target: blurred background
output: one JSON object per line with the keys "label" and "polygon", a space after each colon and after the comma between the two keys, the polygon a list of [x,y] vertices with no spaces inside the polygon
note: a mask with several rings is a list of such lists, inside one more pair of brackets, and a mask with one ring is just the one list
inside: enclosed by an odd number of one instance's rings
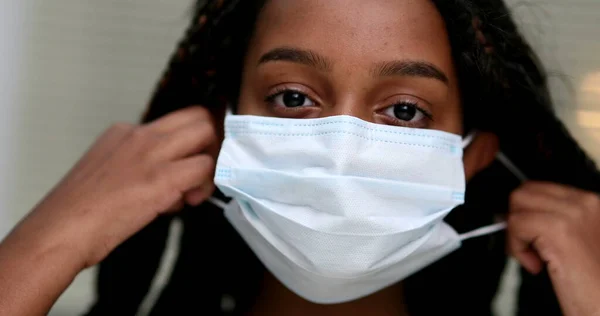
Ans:
{"label": "blurred background", "polygon": [[[74,163],[100,133],[114,121],[137,121],[176,43],[181,36],[188,22],[193,0],[0,0],[0,237],[4,236],[13,225],[43,197]],[[600,42],[598,35],[600,21],[600,0],[507,0],[527,37],[541,57],[551,76],[552,91],[558,113],[576,137],[596,160],[600,159]],[[84,311],[93,298],[93,268],[83,272],[55,306],[50,315],[76,315]],[[496,302],[497,315],[512,315],[515,289],[519,282],[515,272],[516,266],[513,262],[507,270],[501,293]],[[170,260],[176,251],[177,222],[170,240],[170,249],[163,259],[164,265],[145,306],[151,306],[153,298],[168,275]]]}

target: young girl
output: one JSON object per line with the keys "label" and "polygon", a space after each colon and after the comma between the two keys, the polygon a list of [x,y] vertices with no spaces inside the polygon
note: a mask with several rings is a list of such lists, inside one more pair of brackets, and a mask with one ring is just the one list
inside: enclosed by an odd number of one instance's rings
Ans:
{"label": "young girl", "polygon": [[[462,242],[459,234],[495,223],[508,209],[508,247],[529,273],[537,274],[546,266],[566,315],[592,315],[600,283],[595,245],[598,204],[598,172],[552,114],[544,74],[516,29],[502,1],[444,1],[272,0],[268,1],[212,1],[200,7],[185,40],[181,44],[140,127],[119,126],[110,130],[51,195],[15,230],[0,250],[7,285],[0,311],[28,315],[44,312],[80,268],[95,264],[111,253],[100,269],[98,301],[89,315],[133,315],[147,290],[164,247],[169,221],[166,211],[189,205],[181,214],[185,224],[180,253],[172,278],[153,310],[153,314],[372,315],[487,314],[504,262],[502,236],[494,235]],[[550,314],[560,312],[552,303],[551,287],[541,279],[525,276],[521,294],[521,314]],[[9,275],[24,275],[26,258],[40,260],[46,267],[17,281]],[[31,284],[37,284],[44,295],[15,295]],[[217,155],[215,182],[220,190],[211,201],[226,210],[204,203],[211,194]],[[13,258],[24,246],[36,250]],[[530,182],[509,193],[528,179],[562,184]],[[469,181],[466,203],[461,207],[465,185]],[[138,234],[116,247],[141,228]]]}

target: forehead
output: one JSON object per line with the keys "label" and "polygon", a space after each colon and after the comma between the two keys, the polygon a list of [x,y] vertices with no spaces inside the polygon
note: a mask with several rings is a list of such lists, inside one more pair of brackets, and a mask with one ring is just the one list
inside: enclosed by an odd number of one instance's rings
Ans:
{"label": "forehead", "polygon": [[337,60],[355,63],[381,61],[407,58],[424,60],[434,63],[450,73],[452,61],[444,23],[434,4],[427,0],[271,0],[266,3],[258,20],[254,39],[249,52],[258,54],[274,47],[285,45],[311,49]]}

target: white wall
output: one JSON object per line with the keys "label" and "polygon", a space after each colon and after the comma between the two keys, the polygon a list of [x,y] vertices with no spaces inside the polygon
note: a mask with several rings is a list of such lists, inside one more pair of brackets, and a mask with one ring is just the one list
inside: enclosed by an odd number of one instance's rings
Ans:
{"label": "white wall", "polygon": [[15,146],[14,137],[16,133],[16,125],[13,121],[15,109],[14,105],[18,103],[19,79],[19,69],[22,61],[20,57],[24,39],[22,28],[23,7],[21,2],[5,0],[0,0],[0,45],[0,55],[2,59],[0,63],[0,180],[0,239],[11,226],[12,220],[6,212],[12,207],[10,200],[11,184],[14,178],[14,173],[12,169],[16,157],[12,152]]}
{"label": "white wall", "polygon": [[[137,121],[168,59],[189,21],[189,9],[193,0],[103,0],[99,1],[81,0],[0,0],[0,231],[1,235],[36,204],[75,162],[99,133],[115,121]],[[51,315],[74,315],[82,311],[91,298],[91,271],[85,271],[56,306]]]}
{"label": "white wall", "polygon": [[[114,121],[136,121],[168,58],[188,21],[187,12],[192,0],[0,0],[0,236],[32,207],[70,167],[99,133]],[[596,158],[600,158],[600,57],[600,39],[597,35],[600,21],[600,0],[509,0],[526,29],[526,33],[552,72],[563,76],[553,76],[553,93],[559,112],[586,147]],[[88,271],[82,275],[57,304],[51,315],[76,315],[89,303],[91,294],[91,275]],[[506,294],[497,301],[503,315],[510,314],[511,290],[517,283],[514,265],[507,280]]]}
{"label": "white wall", "polygon": [[[600,0],[505,0],[512,10],[525,35],[542,60],[550,76],[550,86],[556,111],[587,152],[600,162],[600,99],[600,38],[598,34],[600,30]],[[506,270],[500,293],[495,304],[498,315],[506,316],[514,314],[514,305],[516,301],[516,291],[519,285],[518,264],[512,260]]]}
{"label": "white wall", "polygon": [[542,59],[550,74],[551,91],[556,105],[556,110],[585,148],[596,160],[600,159],[600,90],[600,39],[598,35],[600,30],[600,0],[504,0],[510,4],[528,39]]}

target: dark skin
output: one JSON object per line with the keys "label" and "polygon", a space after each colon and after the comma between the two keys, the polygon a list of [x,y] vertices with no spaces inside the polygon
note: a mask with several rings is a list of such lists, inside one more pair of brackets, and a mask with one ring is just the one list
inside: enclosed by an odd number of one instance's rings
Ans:
{"label": "dark skin", "polygon": [[[356,0],[315,1],[307,0],[294,1],[274,0],[267,3],[258,19],[255,34],[250,44],[245,63],[239,108],[241,114],[303,118],[312,118],[336,115],[351,115],[374,123],[441,130],[462,135],[462,119],[459,90],[444,24],[434,5],[426,1],[402,1],[394,0],[371,2]],[[264,103],[266,97],[286,89],[300,92],[311,100],[294,109],[286,108],[280,103]],[[401,121],[385,111],[392,105],[404,102],[420,109],[419,115],[410,121]],[[267,55],[280,47],[311,52],[317,65],[286,52]],[[429,74],[407,74],[412,62],[426,64],[432,72],[438,72],[441,79]],[[407,12],[399,16],[397,12]]]}
{"label": "dark skin", "polygon": [[[270,0],[262,13],[246,59],[239,109],[240,114],[301,118],[352,115],[373,123],[432,129],[462,135],[462,118],[460,96],[444,25],[434,6],[426,0]],[[187,204],[197,205],[205,201],[214,191],[213,176],[222,128],[203,107],[189,107],[144,125],[118,124],[107,130],[62,180],[0,244],[0,315],[46,315],[53,304],[82,269],[97,264],[121,243],[161,215]],[[508,227],[510,251],[527,270],[536,274],[546,265],[565,315],[572,316],[600,315],[600,236],[600,198],[595,194],[551,183],[526,183],[512,194]],[[310,303],[288,290],[269,274],[252,313],[259,315],[405,315],[400,283],[363,298],[343,304],[321,305]],[[464,153],[465,176],[469,179],[492,162],[498,149],[496,136],[480,132]]]}
{"label": "dark skin", "polygon": [[[240,114],[300,118],[311,118],[335,115],[351,115],[374,123],[440,130],[461,135],[463,125],[459,90],[444,23],[435,6],[427,1],[399,1],[393,0],[372,2],[339,0],[333,1],[302,0],[298,1],[272,0],[266,4],[259,19],[246,58],[238,110]],[[488,133],[479,133],[465,154],[465,166],[467,178],[489,165],[497,151],[497,137]],[[294,100],[302,105],[292,108],[283,103],[285,97],[290,98],[295,93],[302,96]],[[313,55],[314,62],[304,56],[307,52]],[[407,12],[399,17],[398,12]]]}
{"label": "dark skin", "polygon": [[[385,0],[373,1],[351,0],[270,0],[262,11],[245,62],[239,107],[240,114],[298,118],[313,118],[337,115],[351,115],[373,123],[439,130],[461,135],[463,126],[460,93],[444,22],[433,4],[422,0]],[[570,298],[562,300],[564,310],[587,314],[593,311],[582,309],[586,288],[583,284],[590,284],[590,279],[574,277],[564,268],[566,255],[559,258],[555,245],[573,242],[584,245],[590,229],[575,229],[579,234],[567,234],[549,246],[547,240],[557,239],[555,232],[585,225],[580,219],[600,209],[599,199],[594,194],[548,183],[527,183],[513,195],[509,222],[510,250],[529,272],[538,273],[546,261],[551,269],[552,280],[565,286],[558,288],[557,293]],[[402,315],[405,311],[401,298],[401,284],[394,285],[364,298],[343,304],[325,305],[314,304],[300,298],[267,273],[263,290],[255,308],[257,315],[373,315]],[[465,175],[467,180],[490,164],[498,151],[498,141],[494,134],[479,133],[464,154]],[[600,269],[584,252],[598,253],[599,249],[592,247],[574,255],[582,261],[570,260],[571,264],[587,266],[591,272]],[[580,295],[575,300],[565,288],[575,288]]]}
{"label": "dark skin", "polygon": [[[351,115],[373,123],[418,128],[434,129],[457,134],[463,134],[460,94],[444,22],[433,4],[427,1],[409,1],[387,0],[376,1],[350,0],[294,0],[272,0],[267,3],[260,17],[246,57],[239,106],[239,114],[295,118],[316,118],[337,115]],[[281,284],[268,272],[263,290],[253,312],[258,315],[404,315],[401,284],[394,285],[364,298],[343,304],[323,305],[311,303],[299,297]],[[468,178],[493,160],[497,144],[492,134],[480,134],[464,156]]]}

